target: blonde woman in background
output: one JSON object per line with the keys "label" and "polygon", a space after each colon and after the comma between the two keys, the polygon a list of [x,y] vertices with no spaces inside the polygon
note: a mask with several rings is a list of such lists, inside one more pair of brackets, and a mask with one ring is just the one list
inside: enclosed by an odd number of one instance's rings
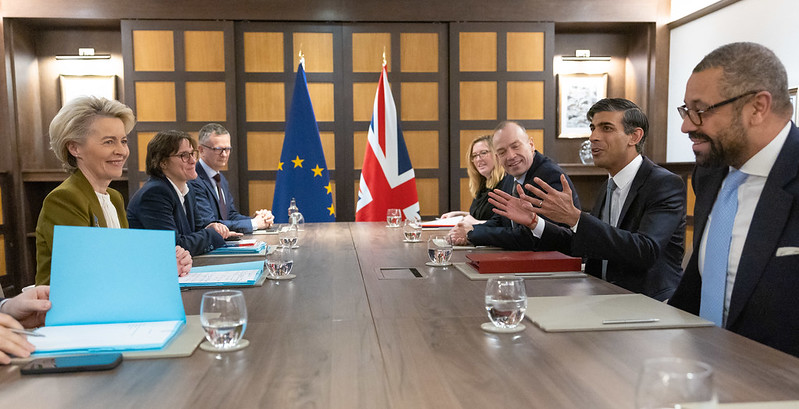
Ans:
{"label": "blonde woman in background", "polygon": [[492,135],[482,135],[472,141],[466,155],[467,171],[469,178],[469,189],[473,199],[469,212],[461,211],[454,211],[443,214],[441,218],[461,216],[473,224],[483,222],[493,216],[493,206],[488,201],[488,192],[497,187],[505,175],[504,169],[498,165],[498,160],[492,142]]}

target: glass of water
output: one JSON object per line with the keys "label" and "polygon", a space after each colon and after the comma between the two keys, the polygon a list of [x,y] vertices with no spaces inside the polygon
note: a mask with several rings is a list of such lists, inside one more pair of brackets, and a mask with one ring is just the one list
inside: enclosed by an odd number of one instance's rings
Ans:
{"label": "glass of water", "polygon": [[283,247],[297,248],[299,239],[298,226],[296,225],[285,225],[280,228],[278,232],[278,238],[280,246]]}
{"label": "glass of water", "polygon": [[387,209],[387,223],[389,227],[399,227],[402,221],[402,217],[400,209]]}
{"label": "glass of water", "polygon": [[222,350],[235,348],[243,336],[246,329],[247,319],[247,310],[244,297],[241,291],[235,290],[223,290],[203,293],[201,307],[201,323],[207,340],[215,349]]}
{"label": "glass of water", "polygon": [[444,266],[449,265],[449,263],[453,250],[451,239],[449,236],[444,235],[442,236],[432,236],[428,241],[428,256],[432,264],[440,266]]}
{"label": "glass of water", "polygon": [[636,408],[640,409],[669,408],[677,408],[688,407],[700,409],[706,409],[717,408],[717,398],[714,385],[712,367],[705,363],[688,359],[674,358],[657,358],[646,360],[639,377],[636,392]]}
{"label": "glass of water", "polygon": [[422,234],[422,230],[421,221],[417,219],[406,219],[404,223],[403,232],[404,237],[405,241],[410,242],[419,242]]}
{"label": "glass of water", "polygon": [[281,246],[276,248],[271,252],[267,254],[265,264],[267,269],[268,277],[277,278],[285,277],[290,274],[293,267],[293,257],[291,248],[286,246]]}
{"label": "glass of water", "polygon": [[521,322],[524,317],[527,306],[527,299],[526,290],[523,278],[499,277],[492,277],[487,280],[485,295],[485,307],[490,320],[497,328],[509,329],[517,327]]}

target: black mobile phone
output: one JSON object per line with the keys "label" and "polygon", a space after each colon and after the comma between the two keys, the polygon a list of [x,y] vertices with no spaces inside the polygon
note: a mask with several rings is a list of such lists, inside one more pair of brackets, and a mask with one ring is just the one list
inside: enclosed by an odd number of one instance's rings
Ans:
{"label": "black mobile phone", "polygon": [[237,241],[241,240],[242,236],[232,236],[224,239],[226,240],[224,241]]}
{"label": "black mobile phone", "polygon": [[93,354],[33,359],[21,368],[21,374],[37,374],[56,373],[86,371],[99,371],[112,369],[119,365],[122,360],[122,353],[102,353],[100,354]]}

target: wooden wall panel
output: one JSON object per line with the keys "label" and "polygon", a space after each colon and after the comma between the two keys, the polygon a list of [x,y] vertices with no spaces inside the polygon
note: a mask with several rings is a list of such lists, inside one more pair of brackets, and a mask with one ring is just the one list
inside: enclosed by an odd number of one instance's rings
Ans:
{"label": "wooden wall panel", "polygon": [[0,276],[7,276],[8,272],[6,264],[5,241],[5,235],[0,234]]}
{"label": "wooden wall panel", "polygon": [[333,122],[335,119],[335,105],[334,101],[335,91],[335,84],[331,83],[308,83],[308,90],[317,122]]}
{"label": "wooden wall panel", "polygon": [[[3,225],[4,223],[3,201],[3,193],[2,186],[0,186],[0,225]],[[1,258],[0,258],[1,261],[3,259]]]}
{"label": "wooden wall panel", "polygon": [[535,146],[536,150],[543,154],[544,154],[544,130],[540,129],[527,129],[527,133],[533,141]]}
{"label": "wooden wall panel", "polygon": [[135,83],[136,107],[136,116],[138,122],[175,122],[177,119],[177,111],[175,91],[175,82],[151,82],[141,81]]}
{"label": "wooden wall panel", "polygon": [[459,208],[453,210],[469,211],[470,206],[473,199],[469,190],[469,178],[468,177],[464,178],[460,178],[460,202],[459,200],[460,205]]}
{"label": "wooden wall panel", "polygon": [[170,72],[175,70],[174,57],[174,39],[173,31],[169,30],[135,30],[133,33],[133,54],[134,66],[136,71],[165,71]]}
{"label": "wooden wall panel", "polygon": [[373,82],[359,82],[353,84],[353,99],[352,103],[353,109],[352,121],[363,121],[370,122],[373,112],[374,101],[378,83],[377,81]]}
{"label": "wooden wall panel", "polygon": [[285,83],[263,83],[249,82],[245,84],[246,102],[246,120],[250,122],[281,122],[286,120],[285,94]]}
{"label": "wooden wall panel", "polygon": [[248,170],[270,170],[274,171],[278,170],[278,165],[282,149],[284,134],[283,132],[247,132],[247,156]]}
{"label": "wooden wall panel", "polygon": [[431,142],[440,140],[438,131],[433,130],[431,131],[404,131],[403,134],[411,162],[414,169],[439,169],[439,153],[438,144]]}
{"label": "wooden wall panel", "polygon": [[138,169],[141,173],[146,171],[146,158],[147,146],[149,142],[153,139],[157,132],[137,132],[136,135],[138,154]]}
{"label": "wooden wall panel", "polygon": [[368,136],[368,131],[360,131],[354,132],[353,141],[353,163],[354,169],[358,170],[362,169],[362,167],[366,149]]}
{"label": "wooden wall panel", "polygon": [[439,179],[435,178],[421,178],[417,176],[416,181],[418,197],[419,197],[420,213],[423,217],[437,216],[441,214],[439,210]]}
{"label": "wooden wall panel", "polygon": [[507,71],[543,71],[545,66],[544,39],[544,32],[509,32],[507,35]]}
{"label": "wooden wall panel", "polygon": [[185,83],[186,91],[186,113],[187,121],[192,122],[224,122],[227,120],[226,113],[226,89],[224,82],[206,82],[190,81]]}
{"label": "wooden wall panel", "polygon": [[244,48],[244,72],[283,72],[284,66],[283,32],[247,32],[243,34]]}
{"label": "wooden wall panel", "polygon": [[224,31],[184,31],[185,53],[185,70],[196,72],[225,72],[225,56],[224,35]]}
{"label": "wooden wall panel", "polygon": [[248,205],[249,209],[257,210],[262,209],[271,209],[274,197],[275,180],[249,180],[249,201]]}
{"label": "wooden wall panel", "polygon": [[464,81],[460,83],[460,95],[459,106],[460,120],[468,120],[473,121],[484,120],[497,121],[497,83],[494,81]]}
{"label": "wooden wall panel", "polygon": [[400,116],[402,121],[437,121],[439,118],[439,84],[436,82],[403,82],[401,85],[401,90],[404,102],[401,107],[401,114]]}
{"label": "wooden wall panel", "polygon": [[459,37],[460,56],[458,69],[462,72],[493,72],[497,71],[497,32],[460,32]]}
{"label": "wooden wall panel", "polygon": [[507,81],[507,119],[514,120],[542,120],[544,117],[544,81]]}
{"label": "wooden wall panel", "polygon": [[[305,57],[305,65],[304,70],[308,73],[334,73],[335,59],[333,52],[333,33],[298,32],[293,34],[293,58],[297,58],[301,50]],[[292,64],[295,73],[298,64]]]}
{"label": "wooden wall panel", "polygon": [[320,132],[320,138],[322,145],[326,163],[329,170],[335,170],[336,166],[335,143],[335,132]]}
{"label": "wooden wall panel", "polygon": [[382,68],[383,55],[385,54],[386,64],[389,73],[392,69],[391,60],[391,33],[352,33],[352,60],[353,72],[374,72],[379,73]]}
{"label": "wooden wall panel", "polygon": [[401,62],[402,72],[419,72],[436,73],[439,69],[439,54],[438,50],[439,38],[439,33],[401,33],[400,37],[401,53]]}

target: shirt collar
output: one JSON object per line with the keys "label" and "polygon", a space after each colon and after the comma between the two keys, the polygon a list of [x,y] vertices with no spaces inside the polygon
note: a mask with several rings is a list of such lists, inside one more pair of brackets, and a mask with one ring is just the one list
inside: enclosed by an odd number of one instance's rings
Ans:
{"label": "shirt collar", "polygon": [[523,187],[525,182],[527,172],[525,172],[525,173],[518,178],[518,179],[514,177],[514,181],[517,183],[521,184]]}
{"label": "shirt collar", "polygon": [[643,157],[639,154],[632,160],[621,170],[614,176],[609,176],[609,178],[613,180],[619,190],[624,190],[631,184],[635,177],[643,162]]}
{"label": "shirt collar", "polygon": [[200,157],[199,162],[206,173],[208,175],[209,179],[213,179],[214,176],[219,172],[213,169],[207,164],[206,164],[202,158],[201,159]]}
{"label": "shirt collar", "polygon": [[173,187],[182,203],[183,203],[185,195],[186,196],[189,192],[189,188],[187,183],[185,188],[182,192],[177,186],[170,178],[165,176],[166,178]]}
{"label": "shirt collar", "polygon": [[776,161],[789,133],[792,123],[788,121],[784,128],[777,134],[771,142],[770,142],[743,165],[740,170],[748,175],[753,175],[763,177],[767,177]]}

